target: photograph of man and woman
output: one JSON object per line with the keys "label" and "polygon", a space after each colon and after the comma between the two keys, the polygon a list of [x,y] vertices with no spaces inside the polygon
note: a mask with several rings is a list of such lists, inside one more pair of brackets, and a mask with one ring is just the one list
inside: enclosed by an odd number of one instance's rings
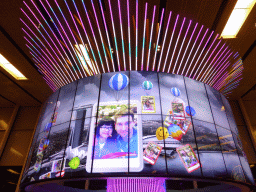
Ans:
{"label": "photograph of man and woman", "polygon": [[[130,109],[128,109],[128,106],[124,104],[120,105],[107,105],[99,107],[96,130],[95,131],[94,147],[92,151],[94,159],[105,159],[124,158],[128,158],[128,151],[129,153],[129,158],[133,158],[138,157],[138,144],[137,123],[137,119],[136,115],[137,111],[137,105],[130,105]],[[104,114],[108,114],[107,116]]]}

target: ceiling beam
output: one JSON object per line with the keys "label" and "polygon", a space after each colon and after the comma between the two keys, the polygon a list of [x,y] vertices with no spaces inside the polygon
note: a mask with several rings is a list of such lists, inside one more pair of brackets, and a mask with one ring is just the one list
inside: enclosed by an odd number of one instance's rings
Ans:
{"label": "ceiling beam", "polygon": [[19,87],[21,89],[27,94],[39,103],[42,104],[42,102],[35,97],[25,89],[13,80],[1,71],[0,72],[2,74],[7,78],[13,83]]}

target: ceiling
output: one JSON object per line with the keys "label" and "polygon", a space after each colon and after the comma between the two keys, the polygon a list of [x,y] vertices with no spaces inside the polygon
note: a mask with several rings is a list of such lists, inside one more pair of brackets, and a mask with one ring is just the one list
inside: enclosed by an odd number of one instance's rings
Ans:
{"label": "ceiling", "polygon": [[[28,49],[25,45],[28,42],[22,37],[26,34],[21,29],[25,26],[20,20],[20,18],[25,18],[20,9],[25,7],[21,0],[1,0],[0,5],[1,9],[0,14],[0,53],[6,57],[10,62],[28,78],[28,80],[17,81],[1,68],[0,71],[0,107],[8,107],[17,104],[24,106],[30,106],[41,105],[52,92],[48,85],[45,82],[42,75],[38,72],[36,67],[33,62],[32,57]],[[139,0],[139,7],[143,10],[147,1],[151,9],[155,4],[158,15],[159,9],[165,7],[168,12],[171,11],[175,14],[180,14],[181,17],[185,17],[194,21],[220,34],[236,2],[237,1],[216,0],[212,1],[204,0],[184,0],[180,1],[174,0]],[[256,38],[256,5],[254,7],[240,31],[235,39],[231,39],[225,40],[232,50],[238,51],[243,61],[244,71],[242,76],[243,78],[239,86],[235,88],[229,96],[229,99],[238,99],[249,91],[256,83],[256,77],[255,73],[256,69],[256,50],[255,46]],[[135,4],[136,0],[130,0],[131,4]],[[135,9],[131,9],[131,13],[135,13]],[[116,3],[116,0],[112,0],[111,2]],[[57,2],[63,4],[62,0]],[[36,0],[34,1],[37,3],[40,1]],[[50,3],[55,1],[49,0]],[[143,11],[140,11],[141,13],[143,16]],[[143,23],[139,23],[139,25],[143,25]],[[105,5],[108,2],[105,0]],[[165,18],[165,23],[168,21]],[[26,1],[28,4],[30,1]]]}

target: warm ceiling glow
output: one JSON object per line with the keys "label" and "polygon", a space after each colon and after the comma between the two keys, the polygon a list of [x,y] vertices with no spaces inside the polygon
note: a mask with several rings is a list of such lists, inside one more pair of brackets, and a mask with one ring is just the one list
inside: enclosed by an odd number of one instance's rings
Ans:
{"label": "warm ceiling glow", "polygon": [[0,130],[7,130],[8,126],[8,125],[4,120],[0,120]]}
{"label": "warm ceiling glow", "polygon": [[221,35],[224,38],[235,38],[240,29],[245,21],[251,10],[256,2],[256,0],[238,0],[229,18]]}
{"label": "warm ceiling glow", "polygon": [[19,80],[27,80],[27,78],[18,70],[7,60],[6,61],[5,57],[0,54],[0,66],[3,68],[9,73],[16,79]]}

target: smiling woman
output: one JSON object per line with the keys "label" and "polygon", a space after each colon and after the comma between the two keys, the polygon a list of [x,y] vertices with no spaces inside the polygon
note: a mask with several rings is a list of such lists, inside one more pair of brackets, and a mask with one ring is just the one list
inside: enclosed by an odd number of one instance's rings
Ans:
{"label": "smiling woman", "polygon": [[[114,121],[107,121],[101,120],[98,125],[96,129],[96,135],[94,151],[94,159],[100,159],[107,155],[111,153],[117,152],[115,136],[116,135],[114,127]],[[114,138],[113,136],[114,134]]]}

